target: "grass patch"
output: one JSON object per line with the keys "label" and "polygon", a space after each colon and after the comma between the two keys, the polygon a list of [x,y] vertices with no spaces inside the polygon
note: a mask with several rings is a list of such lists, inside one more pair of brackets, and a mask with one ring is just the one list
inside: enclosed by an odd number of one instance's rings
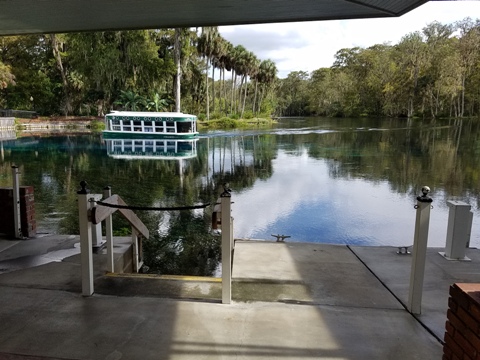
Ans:
{"label": "grass patch", "polygon": [[220,119],[215,119],[200,121],[200,119],[197,123],[199,129],[230,129],[241,128],[246,129],[262,127],[267,127],[277,122],[275,120],[266,118],[235,119],[224,117]]}
{"label": "grass patch", "polygon": [[105,129],[105,123],[103,121],[93,120],[90,124],[89,126],[91,130],[96,131],[100,131]]}

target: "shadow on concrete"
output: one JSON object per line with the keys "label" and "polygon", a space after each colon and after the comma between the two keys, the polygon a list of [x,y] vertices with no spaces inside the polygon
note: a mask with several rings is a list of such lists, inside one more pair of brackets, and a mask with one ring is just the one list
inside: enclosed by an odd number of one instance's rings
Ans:
{"label": "shadow on concrete", "polygon": [[267,279],[275,279],[280,281],[302,283],[304,288],[297,299],[295,292],[279,294],[273,301],[277,301],[293,303],[297,300],[308,301],[311,305],[306,306],[316,310],[309,322],[317,322],[328,334],[329,344],[339,351],[339,357],[349,359],[437,359],[442,357],[442,345],[413,318],[383,285],[346,246],[315,244],[237,241],[235,249],[235,261],[233,274],[236,281],[256,281],[263,286]]}
{"label": "shadow on concrete", "polygon": [[[428,248],[427,252],[422,300],[422,313],[414,316],[429,329],[440,339],[444,338],[446,317],[448,307],[449,287],[455,283],[480,283],[480,250],[472,248],[466,250],[466,255],[472,261],[449,261],[439,254],[444,248]],[[407,309],[409,290],[412,255],[400,255],[396,253],[397,248],[391,247],[377,247],[373,248],[363,247],[350,247],[359,258],[397,298]]]}

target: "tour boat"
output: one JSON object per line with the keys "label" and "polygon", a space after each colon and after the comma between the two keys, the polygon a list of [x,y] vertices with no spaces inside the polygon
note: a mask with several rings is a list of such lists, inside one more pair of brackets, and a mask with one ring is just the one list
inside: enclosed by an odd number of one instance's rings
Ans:
{"label": "tour boat", "polygon": [[107,147],[107,155],[115,159],[136,160],[142,159],[157,160],[177,160],[197,157],[197,144],[198,138],[184,139],[155,139],[135,138],[131,137],[127,139],[105,139]]}
{"label": "tour boat", "polygon": [[178,112],[144,112],[122,111],[113,111],[105,116],[106,129],[103,132],[104,138],[122,138],[129,137],[155,139],[185,139],[194,138],[198,136],[196,125],[197,117],[194,115],[185,114]]}

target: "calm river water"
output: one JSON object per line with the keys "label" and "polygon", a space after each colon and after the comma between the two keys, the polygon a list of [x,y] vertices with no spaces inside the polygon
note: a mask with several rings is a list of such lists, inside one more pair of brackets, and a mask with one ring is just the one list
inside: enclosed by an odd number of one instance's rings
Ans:
{"label": "calm river water", "polygon": [[[430,225],[429,246],[441,247],[445,245],[448,214],[447,200],[461,200],[471,205],[474,216],[470,246],[480,247],[480,218],[478,208],[480,184],[480,124],[475,120],[423,122],[416,120],[409,122],[405,119],[339,119],[309,118],[305,119],[283,119],[272,129],[205,132],[194,145],[187,144],[186,159],[180,160],[173,156],[158,160],[158,153],[136,151],[136,159],[124,159],[118,144],[116,150],[102,139],[101,134],[39,135],[22,133],[17,139],[1,141],[0,186],[12,186],[11,165],[20,166],[20,184],[34,186],[38,233],[78,233],[76,194],[81,180],[86,180],[92,193],[100,193],[107,184],[129,204],[141,206],[183,206],[215,201],[226,181],[232,190],[235,238],[264,239],[274,240],[273,233],[291,236],[287,241],[343,244],[404,246],[413,244],[416,198],[424,184],[430,186],[433,203]],[[176,212],[138,212],[152,232],[180,234],[195,222],[209,224],[211,209],[182,213]],[[119,220],[117,231],[126,225]],[[174,155],[170,148],[166,155]]]}

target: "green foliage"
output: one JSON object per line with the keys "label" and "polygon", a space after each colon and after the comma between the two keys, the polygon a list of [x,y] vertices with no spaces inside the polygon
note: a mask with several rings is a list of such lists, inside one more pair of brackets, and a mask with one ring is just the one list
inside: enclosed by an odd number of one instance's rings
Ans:
{"label": "green foliage", "polygon": [[251,119],[255,116],[254,115],[252,111],[245,111],[244,114],[243,118],[246,119]]}
{"label": "green foliage", "polygon": [[210,114],[210,119],[220,119],[222,118],[222,114],[219,112],[215,112]]}
{"label": "green foliage", "polygon": [[90,129],[92,129],[94,131],[100,131],[105,129],[105,123],[102,121],[95,120],[90,123]]}
{"label": "green foliage", "polygon": [[227,117],[223,117],[217,121],[217,126],[221,128],[227,128],[225,129],[232,128],[236,128],[238,123],[237,122],[237,121],[231,118]]}
{"label": "green foliage", "polygon": [[206,114],[204,113],[199,113],[197,116],[198,120],[201,121],[202,121],[206,120]]}
{"label": "green foliage", "polygon": [[124,110],[138,111],[142,110],[146,108],[146,99],[142,96],[137,94],[132,91],[124,91],[122,90],[120,94],[119,99],[114,104],[122,106]]}
{"label": "green foliage", "polygon": [[[271,60],[260,60],[242,45],[234,46],[223,38],[216,27],[203,27],[200,36],[193,29],[168,29],[125,31],[111,31],[2,37],[0,43],[0,107],[33,110],[43,115],[69,114],[102,116],[116,105],[129,110],[168,111],[181,102],[181,111],[196,114],[205,114],[206,119],[239,118],[250,119],[261,114],[280,116],[370,116],[409,117],[476,116],[480,115],[480,21],[468,18],[449,25],[433,22],[420,31],[407,34],[396,44],[377,44],[367,48],[356,47],[337,50],[333,67],[318,69],[309,74],[304,71],[293,71],[284,79],[277,79],[277,67]],[[174,91],[175,79],[181,79],[180,91]],[[226,79],[226,71],[231,73],[231,79]],[[181,77],[176,75],[181,69]]]}
{"label": "green foliage", "polygon": [[[353,116],[425,117],[472,116],[480,114],[480,98],[477,90],[480,83],[480,20],[465,19],[453,25],[443,25],[436,22],[428,25],[422,31],[406,34],[397,45],[379,44],[366,48],[355,47],[350,49],[341,49],[337,52],[333,67],[315,70],[308,76],[299,72],[293,72],[279,82],[276,92],[275,114],[282,116],[295,116],[316,115],[348,117]],[[452,36],[456,30],[458,35]]]}
{"label": "green foliage", "polygon": [[170,103],[168,99],[166,98],[162,98],[159,93],[154,93],[152,99],[147,99],[145,100],[146,108],[148,111],[153,111],[157,112],[164,111],[166,110]]}
{"label": "green foliage", "polygon": [[173,221],[171,229],[167,235],[155,235],[143,242],[144,250],[144,259],[145,263],[149,268],[149,272],[161,274],[178,275],[212,276],[220,260],[221,253],[220,238],[209,233],[208,227],[202,218],[194,217],[190,214],[183,214]]}
{"label": "green foliage", "polygon": [[4,89],[11,85],[15,85],[14,76],[11,72],[11,67],[6,65],[1,62],[0,63],[0,89]]}
{"label": "green foliage", "polygon": [[122,228],[114,229],[113,232],[113,236],[122,237],[124,237],[131,236],[132,232],[131,228],[127,227],[120,227]]}

